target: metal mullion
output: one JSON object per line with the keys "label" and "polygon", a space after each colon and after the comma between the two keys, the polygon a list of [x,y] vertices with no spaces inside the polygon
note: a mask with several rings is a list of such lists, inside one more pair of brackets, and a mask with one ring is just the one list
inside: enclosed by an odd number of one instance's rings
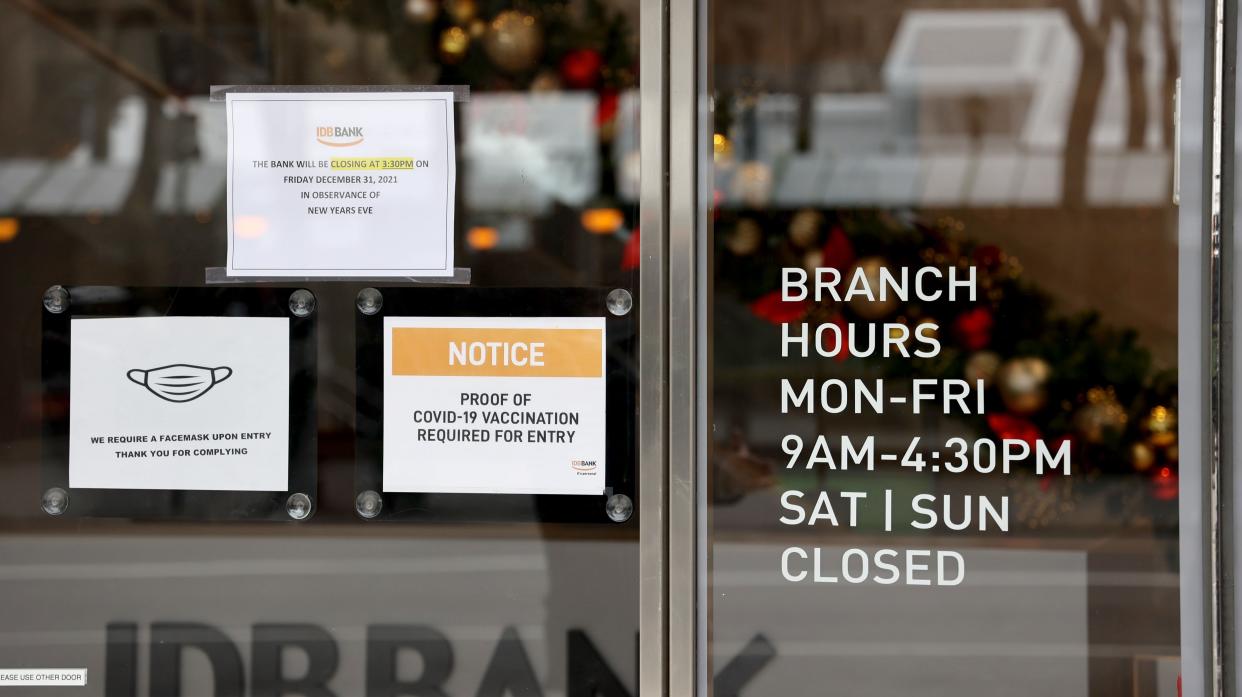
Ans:
{"label": "metal mullion", "polygon": [[713,326],[714,302],[714,232],[712,212],[714,186],[714,58],[710,30],[711,0],[700,0],[696,27],[698,67],[697,106],[698,139],[696,209],[700,218],[695,230],[698,237],[697,329],[700,340],[697,353],[698,376],[696,417],[698,425],[697,444],[697,512],[696,597],[696,658],[697,694],[706,697],[712,696],[712,677],[715,671],[711,652],[712,572],[713,547],[710,467],[713,443],[713,367],[714,353]]}
{"label": "metal mullion", "polygon": [[1236,508],[1240,496],[1236,474],[1238,433],[1233,426],[1239,412],[1239,392],[1234,389],[1236,367],[1234,330],[1240,317],[1235,278],[1239,260],[1236,239],[1238,204],[1236,123],[1238,86],[1238,3],[1234,0],[1217,0],[1213,4],[1216,14],[1213,73],[1216,83],[1213,93],[1211,196],[1211,266],[1213,357],[1212,410],[1210,425],[1217,450],[1213,459],[1213,479],[1210,491],[1214,502],[1211,539],[1213,571],[1214,619],[1213,640],[1215,693],[1226,697],[1238,694],[1237,647],[1236,643],[1237,595],[1235,577],[1237,570]]}
{"label": "metal mullion", "polygon": [[668,544],[667,505],[668,444],[667,435],[668,391],[668,223],[667,142],[668,0],[640,0],[640,207],[639,334],[639,517],[639,695],[657,697],[668,694]]}
{"label": "metal mullion", "polygon": [[706,337],[699,335],[698,202],[697,176],[701,153],[698,124],[699,106],[699,1],[681,0],[670,5],[669,26],[669,221],[669,384],[668,579],[669,695],[691,695],[696,693],[697,600],[698,558],[699,427],[697,390],[699,386],[699,350]]}
{"label": "metal mullion", "polygon": [[1211,94],[1209,107],[1207,198],[1209,345],[1209,398],[1208,405],[1209,455],[1207,459],[1206,488],[1208,519],[1206,559],[1207,563],[1208,633],[1209,671],[1207,677],[1209,694],[1221,697],[1235,694],[1230,641],[1233,631],[1231,619],[1232,602],[1226,591],[1233,573],[1229,529],[1232,519],[1231,479],[1228,475],[1232,449],[1223,426],[1232,412],[1230,401],[1232,377],[1229,350],[1232,323],[1226,320],[1232,310],[1230,290],[1233,216],[1231,208],[1232,162],[1234,94],[1230,70],[1236,64],[1233,19],[1236,3],[1232,0],[1215,0],[1212,4],[1212,34],[1210,73]]}
{"label": "metal mullion", "polygon": [[1181,180],[1175,187],[1181,204],[1178,210],[1178,358],[1180,378],[1178,388],[1180,470],[1179,539],[1181,594],[1182,694],[1220,696],[1219,634],[1216,529],[1219,522],[1216,509],[1218,410],[1214,399],[1216,343],[1213,330],[1218,325],[1213,315],[1213,247],[1218,200],[1214,196],[1217,164],[1212,152],[1217,145],[1218,40],[1223,3],[1218,0],[1185,0],[1181,3],[1182,26],[1179,130]]}

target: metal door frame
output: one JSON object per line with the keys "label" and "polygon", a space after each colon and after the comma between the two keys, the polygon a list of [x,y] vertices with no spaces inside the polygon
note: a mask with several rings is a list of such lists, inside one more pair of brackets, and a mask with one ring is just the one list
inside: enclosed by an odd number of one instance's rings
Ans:
{"label": "metal door frame", "polygon": [[707,692],[697,657],[707,629],[697,601],[707,568],[705,546],[701,544],[706,512],[700,484],[706,467],[705,381],[699,379],[706,364],[707,336],[704,283],[708,281],[706,246],[698,243],[706,175],[697,165],[706,153],[702,125],[710,123],[709,101],[705,98],[705,5],[697,0],[640,0],[641,187],[640,287],[640,438],[641,498],[644,503],[640,524],[640,608],[639,695],[688,695]]}
{"label": "metal door frame", "polygon": [[[706,631],[708,566],[706,484],[708,386],[711,262],[708,245],[698,243],[710,234],[707,210],[711,172],[698,168],[710,155],[710,66],[707,28],[710,0],[640,0],[641,194],[639,456],[641,472],[639,696],[710,694]],[[1227,428],[1242,411],[1242,391],[1232,390],[1234,326],[1242,326],[1242,302],[1234,302],[1233,269],[1242,266],[1242,249],[1230,244],[1235,217],[1242,214],[1242,195],[1234,196],[1235,100],[1242,78],[1237,70],[1238,0],[1184,0],[1181,4],[1180,81],[1174,175],[1181,203],[1178,214],[1178,325],[1180,496],[1179,509],[1182,657],[1182,695],[1228,697],[1242,693],[1235,668],[1242,649],[1234,639],[1234,608],[1242,602],[1242,592],[1233,582],[1236,559],[1242,558],[1233,526],[1235,506],[1242,501],[1242,482],[1231,477],[1233,453],[1242,451],[1242,436]]]}

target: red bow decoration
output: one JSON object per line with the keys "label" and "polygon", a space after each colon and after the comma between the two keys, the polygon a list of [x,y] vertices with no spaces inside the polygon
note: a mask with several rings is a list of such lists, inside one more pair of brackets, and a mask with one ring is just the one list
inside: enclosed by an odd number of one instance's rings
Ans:
{"label": "red bow decoration", "polygon": [[822,260],[819,265],[826,268],[835,268],[844,274],[854,263],[856,259],[854,249],[848,238],[841,227],[837,226],[832,228],[822,249]]}
{"label": "red bow decoration", "polygon": [[985,417],[989,426],[1000,438],[1021,440],[1034,447],[1035,443],[1040,437],[1040,431],[1033,423],[1025,418],[1006,413],[991,413]]}
{"label": "red bow decoration", "polygon": [[829,356],[840,362],[848,359],[849,353],[846,349],[846,343],[849,339],[851,328],[842,315],[838,313],[829,320],[830,323],[836,325],[840,330],[840,341],[836,346],[829,345],[833,336],[826,332],[823,334],[824,340],[824,344],[822,347],[824,355]]}
{"label": "red bow decoration", "polygon": [[620,264],[622,271],[630,271],[639,268],[641,262],[641,258],[639,229],[636,227],[623,247]]}
{"label": "red bow decoration", "polygon": [[798,301],[783,301],[780,291],[773,291],[753,301],[750,305],[751,312],[758,317],[774,324],[780,324],[799,320],[806,314],[809,304],[806,300]]}
{"label": "red bow decoration", "polygon": [[991,330],[994,324],[994,320],[991,312],[988,308],[980,306],[965,312],[958,316],[954,323],[954,333],[965,348],[971,351],[978,351],[989,345],[991,338]]}

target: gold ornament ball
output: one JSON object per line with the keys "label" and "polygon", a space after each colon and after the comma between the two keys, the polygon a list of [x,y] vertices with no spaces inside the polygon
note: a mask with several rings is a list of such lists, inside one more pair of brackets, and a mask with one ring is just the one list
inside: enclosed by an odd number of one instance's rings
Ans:
{"label": "gold ornament ball", "polygon": [[934,318],[928,317],[924,317],[915,322],[914,327],[911,331],[907,343],[916,337],[920,336],[929,339],[939,339],[939,324]]}
{"label": "gold ornament ball", "polygon": [[1177,439],[1177,421],[1176,414],[1173,409],[1163,406],[1157,406],[1152,409],[1142,422],[1143,429],[1148,435],[1148,441],[1153,447],[1164,448],[1173,445]]}
{"label": "gold ornament ball", "polygon": [[435,20],[439,8],[437,0],[406,0],[404,7],[404,12],[406,17],[410,22],[422,24],[428,24]]}
{"label": "gold ornament ball", "polygon": [[820,228],[823,221],[823,215],[817,211],[809,209],[799,210],[793,217],[789,227],[789,235],[791,240],[796,246],[804,248],[810,247],[818,241]]}
{"label": "gold ornament ball", "polygon": [[867,284],[873,291],[874,300],[863,297],[854,297],[848,301],[850,308],[862,318],[870,320],[879,320],[889,315],[898,308],[899,301],[890,294],[881,301],[879,291],[881,287],[881,271],[886,267],[886,261],[881,257],[875,256],[861,259],[849,273],[847,280],[853,279],[856,274],[862,274],[867,279]]}
{"label": "gold ornament ball", "polygon": [[726,247],[734,254],[738,256],[748,256],[758,250],[761,244],[763,236],[762,230],[756,221],[749,219],[740,219],[726,241]]}
{"label": "gold ornament ball", "polygon": [[964,378],[972,383],[981,380],[985,388],[991,385],[1001,364],[1001,359],[999,355],[990,351],[980,351],[971,355],[966,361],[964,368]]}
{"label": "gold ornament ball", "polygon": [[455,64],[464,59],[470,44],[470,37],[462,28],[454,26],[446,29],[441,33],[439,45],[439,52],[442,61],[449,64]]}
{"label": "gold ornament ball", "polygon": [[720,133],[713,134],[713,161],[718,165],[729,162],[732,156],[733,148],[732,144],[727,135]]}
{"label": "gold ornament ball", "polygon": [[507,10],[497,15],[492,21],[489,29],[484,38],[484,48],[487,54],[496,65],[503,70],[512,73],[518,73],[533,67],[539,58],[543,43],[542,31],[534,16],[515,10]]}
{"label": "gold ornament ball", "polygon": [[541,70],[534,78],[531,83],[530,88],[531,92],[551,92],[560,91],[562,86],[559,76],[554,70]]}
{"label": "gold ornament ball", "polygon": [[1050,365],[1040,357],[1020,357],[1004,362],[997,371],[996,382],[1001,398],[1007,409],[1017,414],[1026,415],[1039,411],[1045,405],[1047,397],[1046,385],[1051,373]]}
{"label": "gold ornament ball", "polygon": [[906,322],[905,318],[900,318],[900,321],[886,325],[888,327],[887,336],[890,342],[898,342],[903,346],[908,344],[910,340],[909,328]]}
{"label": "gold ornament ball", "polygon": [[1111,389],[1097,387],[1089,390],[1087,396],[1087,402],[1075,413],[1073,421],[1076,430],[1087,442],[1094,443],[1102,442],[1108,433],[1119,431],[1123,428],[1127,420],[1126,410],[1117,400]]}
{"label": "gold ornament ball", "polygon": [[478,6],[476,0],[448,0],[446,7],[449,15],[456,24],[464,26],[470,23],[477,16]]}
{"label": "gold ornament ball", "polygon": [[1155,454],[1151,447],[1144,443],[1136,443],[1131,446],[1130,455],[1131,463],[1134,469],[1139,472],[1145,472],[1151,468],[1155,462]]}

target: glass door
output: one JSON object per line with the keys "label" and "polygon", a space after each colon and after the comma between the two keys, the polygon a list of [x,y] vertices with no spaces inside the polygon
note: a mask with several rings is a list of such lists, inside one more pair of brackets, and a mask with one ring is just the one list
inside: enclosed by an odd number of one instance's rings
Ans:
{"label": "glass door", "polygon": [[[1187,524],[1178,502],[1200,511],[1205,338],[1201,228],[1175,205],[1177,78],[1201,70],[1204,8],[1170,0],[1037,3],[752,3],[718,0],[702,7],[701,116],[699,306],[706,344],[698,361],[701,397],[699,685],[713,694],[1176,695],[1202,690],[1202,564],[1198,513]],[[1181,178],[1198,182],[1198,155]]]}
{"label": "glass door", "polygon": [[[225,108],[209,97],[213,86],[456,86],[457,177],[455,257],[474,289],[512,287],[637,289],[639,157],[639,2],[627,0],[554,2],[505,0],[80,2],[24,1],[0,5],[0,191],[1,403],[0,441],[0,674],[21,669],[87,669],[85,687],[32,687],[45,695],[548,695],[634,694],[637,669],[638,527],[643,501],[606,513],[601,495],[595,523],[565,522],[554,497],[518,494],[497,502],[426,495],[412,506],[437,506],[437,517],[413,521],[373,521],[374,503],[355,498],[359,291],[382,281],[292,281],[244,287],[309,289],[317,300],[316,399],[310,418],[319,486],[282,522],[210,519],[168,499],[176,521],[142,513],[102,518],[73,516],[77,498],[46,491],[42,471],[44,423],[68,416],[69,402],[44,400],[40,382],[42,299],[51,286],[205,288],[205,268],[224,265],[227,229]],[[243,382],[218,369],[216,394]]]}

